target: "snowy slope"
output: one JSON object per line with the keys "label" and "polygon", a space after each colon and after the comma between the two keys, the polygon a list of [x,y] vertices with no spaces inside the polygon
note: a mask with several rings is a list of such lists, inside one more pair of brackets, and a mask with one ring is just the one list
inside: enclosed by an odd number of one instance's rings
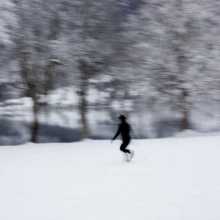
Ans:
{"label": "snowy slope", "polygon": [[39,145],[29,144],[17,147],[0,147],[0,220],[74,220],[181,220],[220,220],[219,206],[220,202],[220,178],[219,174],[220,160],[220,136],[211,137],[181,138],[150,140],[137,140],[132,142],[131,146],[136,152],[134,161],[130,163],[124,162],[118,149],[119,141],[114,142],[111,146],[109,141],[88,141],[70,144],[55,144]]}

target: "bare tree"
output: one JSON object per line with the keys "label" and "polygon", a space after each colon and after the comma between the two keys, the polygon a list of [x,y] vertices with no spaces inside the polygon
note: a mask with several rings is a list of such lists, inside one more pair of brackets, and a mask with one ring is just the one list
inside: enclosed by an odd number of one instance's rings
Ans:
{"label": "bare tree", "polygon": [[[49,46],[48,48],[50,37],[50,31],[54,31],[46,28],[49,24],[49,20],[45,20],[44,14],[46,9],[41,1],[36,2],[34,1],[20,1],[16,3],[16,12],[18,24],[14,34],[14,39],[16,52],[16,56],[19,68],[18,72],[20,77],[20,86],[23,90],[26,96],[31,98],[33,104],[32,105],[33,119],[31,127],[31,142],[38,142],[39,120],[39,115],[41,103],[42,96],[47,95],[49,90],[53,89],[53,82],[54,76],[55,66],[62,64],[58,59],[55,59],[53,53],[52,55]],[[30,19],[30,16],[37,16],[34,18]]]}

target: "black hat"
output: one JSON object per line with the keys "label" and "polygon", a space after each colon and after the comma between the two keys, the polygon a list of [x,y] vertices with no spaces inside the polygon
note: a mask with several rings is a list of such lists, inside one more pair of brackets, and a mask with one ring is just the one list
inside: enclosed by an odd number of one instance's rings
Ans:
{"label": "black hat", "polygon": [[119,119],[124,120],[126,119],[126,116],[122,115],[121,116],[120,114]]}

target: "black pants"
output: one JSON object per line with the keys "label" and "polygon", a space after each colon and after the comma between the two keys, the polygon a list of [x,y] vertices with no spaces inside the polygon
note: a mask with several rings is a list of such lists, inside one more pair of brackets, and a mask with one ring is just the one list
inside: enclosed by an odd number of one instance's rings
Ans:
{"label": "black pants", "polygon": [[130,142],[130,139],[125,139],[127,140],[122,140],[122,143],[120,147],[120,150],[125,153],[131,153],[130,150],[126,149]]}

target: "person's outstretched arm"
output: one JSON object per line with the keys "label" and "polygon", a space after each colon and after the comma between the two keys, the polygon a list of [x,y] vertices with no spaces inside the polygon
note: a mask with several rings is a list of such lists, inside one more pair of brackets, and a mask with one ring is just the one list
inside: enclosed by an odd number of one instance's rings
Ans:
{"label": "person's outstretched arm", "polygon": [[112,141],[116,139],[120,133],[121,128],[119,124],[119,126],[118,129],[115,135],[112,139]]}

